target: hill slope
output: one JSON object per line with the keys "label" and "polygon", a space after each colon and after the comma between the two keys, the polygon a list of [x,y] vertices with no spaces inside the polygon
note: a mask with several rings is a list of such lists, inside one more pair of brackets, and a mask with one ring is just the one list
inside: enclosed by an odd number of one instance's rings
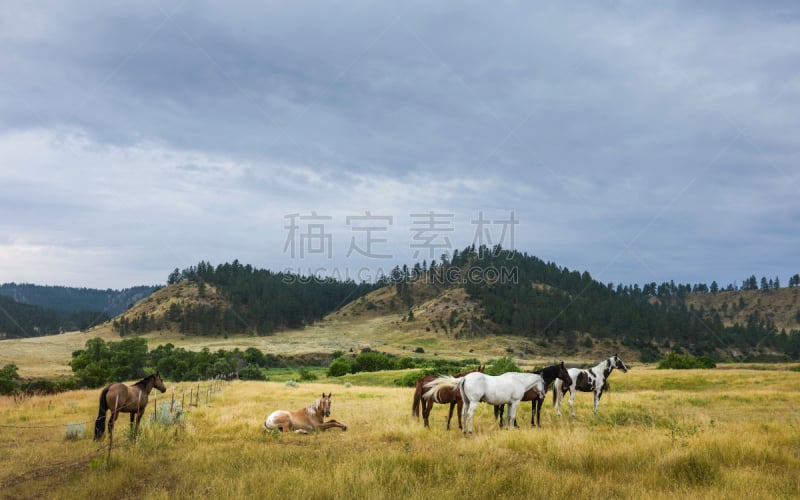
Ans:
{"label": "hill slope", "polygon": [[728,327],[737,324],[745,325],[755,316],[764,320],[771,321],[777,330],[784,330],[788,331],[800,329],[800,287],[772,289],[767,291],[755,290],[723,291],[715,293],[694,293],[688,294],[685,300],[686,305],[697,310],[703,308],[704,312],[710,314],[719,313],[723,324]]}

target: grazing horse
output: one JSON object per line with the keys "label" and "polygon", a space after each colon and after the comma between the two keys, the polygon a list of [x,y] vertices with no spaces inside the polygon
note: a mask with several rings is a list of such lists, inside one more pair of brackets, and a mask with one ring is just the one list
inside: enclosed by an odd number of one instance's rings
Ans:
{"label": "grazing horse", "polygon": [[474,372],[459,378],[448,376],[439,377],[430,382],[425,386],[429,389],[422,397],[429,398],[435,398],[437,393],[447,388],[457,388],[461,393],[464,406],[463,413],[465,425],[461,432],[473,433],[473,416],[479,402],[486,402],[494,405],[503,404],[509,404],[507,428],[511,426],[521,399],[526,391],[535,387],[544,399],[544,384],[543,379],[540,375],[531,373],[508,372],[498,376],[485,375],[484,373]]}
{"label": "grazing horse", "polygon": [[271,413],[264,422],[264,426],[266,430],[277,429],[283,432],[293,431],[296,433],[301,433],[306,434],[310,431],[322,430],[323,431],[333,427],[338,427],[346,432],[348,426],[335,420],[330,420],[324,423],[324,418],[330,416],[331,400],[331,393],[326,394],[324,392],[321,397],[307,407],[292,411],[282,410],[277,410]]}
{"label": "grazing horse", "polygon": [[618,368],[624,373],[628,371],[627,367],[616,354],[592,368],[583,370],[576,368],[570,368],[568,371],[572,379],[572,384],[567,385],[560,383],[560,379],[555,381],[553,391],[553,401],[557,408],[557,414],[561,417],[561,405],[564,395],[568,390],[570,393],[569,404],[572,416],[575,416],[574,405],[574,399],[576,391],[589,392],[594,392],[594,404],[593,411],[597,413],[601,396],[607,385],[607,380],[614,368]]}
{"label": "grazing horse", "polygon": [[[426,375],[418,380],[415,391],[412,408],[412,416],[420,417],[419,409],[421,404],[424,427],[429,428],[429,416],[434,403],[446,404],[450,404],[446,427],[449,431],[454,408],[458,406],[458,415],[459,429],[462,429],[462,416],[463,402],[460,392],[456,389],[444,389],[438,393],[436,398],[423,399],[423,394],[425,390],[425,385],[437,377],[434,375]],[[469,373],[476,372],[484,372],[485,366],[481,365],[476,369],[452,375],[458,379]]]}
{"label": "grazing horse", "polygon": [[100,396],[98,416],[95,423],[95,440],[99,440],[103,437],[107,412],[111,410],[112,414],[108,424],[108,432],[112,435],[115,422],[120,412],[130,413],[131,426],[134,430],[134,438],[138,431],[138,426],[147,404],[150,393],[155,386],[162,393],[167,390],[158,372],[157,373],[148,376],[131,386],[120,383],[113,383],[103,389]]}
{"label": "grazing horse", "polygon": [[[552,365],[533,372],[542,376],[546,392],[553,381],[559,379],[568,386],[572,385],[572,380],[567,369],[562,361],[560,364]],[[532,388],[525,393],[521,401],[531,401],[532,405],[531,426],[541,426],[540,419],[540,414],[545,394],[539,395],[536,388]],[[495,413],[495,418],[499,420],[501,427],[503,421],[504,405],[497,405],[494,407]],[[515,427],[517,422],[514,422]]]}

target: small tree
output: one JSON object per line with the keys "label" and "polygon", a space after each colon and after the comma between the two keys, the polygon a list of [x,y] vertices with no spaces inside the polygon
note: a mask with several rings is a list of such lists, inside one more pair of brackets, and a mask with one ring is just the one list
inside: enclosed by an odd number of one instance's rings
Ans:
{"label": "small tree", "polygon": [[327,376],[338,377],[351,373],[353,368],[351,360],[345,356],[341,356],[334,359],[330,364],[327,371]]}
{"label": "small tree", "polygon": [[12,363],[4,366],[0,371],[0,394],[12,394],[18,391],[20,383],[19,382],[20,378],[18,374],[18,367]]}

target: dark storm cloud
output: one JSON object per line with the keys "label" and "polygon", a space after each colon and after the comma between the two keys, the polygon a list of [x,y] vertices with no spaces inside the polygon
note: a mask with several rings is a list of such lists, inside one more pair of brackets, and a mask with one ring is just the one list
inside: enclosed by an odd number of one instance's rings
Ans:
{"label": "dark storm cloud", "polygon": [[[775,254],[771,273],[797,273],[788,249],[797,247],[797,144],[800,122],[795,112],[800,96],[798,9],[791,3],[723,2],[647,4],[620,2],[573,4],[290,3],[146,3],[133,6],[88,1],[76,3],[16,4],[0,12],[0,158],[4,193],[16,185],[30,186],[24,201],[3,203],[9,255],[21,255],[13,240],[54,252],[69,239],[47,219],[89,223],[69,225],[78,241],[126,256],[140,246],[117,227],[142,227],[128,232],[169,247],[144,268],[173,268],[203,257],[215,261],[249,255],[256,266],[284,262],[285,215],[297,212],[323,211],[338,219],[369,210],[395,215],[400,235],[400,221],[419,210],[453,211],[465,222],[482,210],[500,216],[514,210],[521,222],[516,243],[521,249],[575,269],[587,269],[615,282],[732,280],[765,267],[763,256],[756,258],[749,240],[760,237]],[[471,243],[473,227],[462,221],[456,247]],[[129,269],[124,280],[149,281]],[[195,234],[199,223],[219,230]]]}

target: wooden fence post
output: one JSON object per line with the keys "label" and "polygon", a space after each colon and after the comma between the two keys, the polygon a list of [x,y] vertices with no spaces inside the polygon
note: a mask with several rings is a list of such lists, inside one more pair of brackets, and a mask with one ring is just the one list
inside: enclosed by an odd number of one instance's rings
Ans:
{"label": "wooden fence post", "polygon": [[110,423],[112,424],[109,429],[109,441],[107,457],[107,463],[110,459],[113,442],[113,432],[115,425],[114,425],[116,417],[118,414],[117,407],[118,409],[118,401],[119,397],[117,394],[115,401],[114,409],[112,413]]}

